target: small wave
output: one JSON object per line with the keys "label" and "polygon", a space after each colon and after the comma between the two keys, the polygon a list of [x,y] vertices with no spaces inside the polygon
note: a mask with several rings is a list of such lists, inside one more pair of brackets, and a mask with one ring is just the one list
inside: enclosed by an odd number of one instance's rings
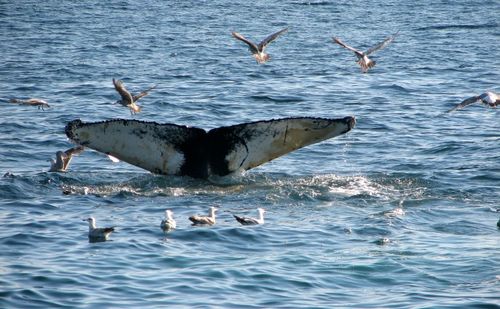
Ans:
{"label": "small wave", "polygon": [[460,142],[450,141],[452,142],[446,142],[442,144],[422,150],[422,153],[426,154],[430,154],[434,155],[444,153],[457,153],[463,150],[463,144]]}
{"label": "small wave", "polygon": [[494,28],[498,27],[498,23],[487,23],[485,24],[481,24],[477,25],[471,24],[461,24],[463,25],[452,24],[436,25],[418,28],[416,30],[420,31],[433,30],[438,30],[459,29],[463,29],[467,30],[474,29],[481,29]]}
{"label": "small wave", "polygon": [[469,236],[474,235],[486,235],[490,233],[489,227],[486,226],[480,223],[473,222],[465,220],[460,220],[452,222],[444,223],[439,223],[432,226],[437,231],[457,235],[467,235]]}
{"label": "small wave", "polygon": [[269,101],[273,102],[282,103],[286,102],[289,103],[302,102],[305,100],[301,98],[296,96],[287,96],[283,95],[279,96],[257,95],[253,95],[252,94],[251,99],[258,101]]}
{"label": "small wave", "polygon": [[374,88],[379,89],[396,90],[394,91],[406,93],[411,93],[411,91],[407,88],[404,87],[400,85],[394,84],[390,84],[392,85],[382,85],[374,86]]}
{"label": "small wave", "polygon": [[305,1],[301,2],[297,2],[293,4],[300,5],[319,6],[326,6],[333,5],[333,2],[327,1]]}

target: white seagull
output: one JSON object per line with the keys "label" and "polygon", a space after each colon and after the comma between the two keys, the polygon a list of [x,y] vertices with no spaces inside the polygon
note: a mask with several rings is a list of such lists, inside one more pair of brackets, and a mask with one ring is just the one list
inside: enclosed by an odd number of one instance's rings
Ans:
{"label": "white seagull", "polygon": [[95,220],[92,216],[88,218],[83,220],[83,221],[87,221],[89,225],[89,234],[88,232],[89,241],[93,242],[106,241],[111,233],[114,231],[114,227],[98,228],[96,226]]}
{"label": "white seagull", "polygon": [[258,208],[259,216],[259,218],[258,219],[249,217],[241,217],[233,214],[234,218],[240,223],[243,225],[253,225],[264,224],[264,217],[265,209],[262,208]]}
{"label": "white seagull", "polygon": [[193,225],[214,225],[216,222],[215,213],[218,209],[214,207],[210,207],[209,211],[209,215],[207,216],[194,215],[189,217],[189,221],[193,222]]}
{"label": "white seagull", "polygon": [[242,41],[248,45],[251,52],[254,57],[259,64],[264,63],[270,59],[269,55],[265,53],[265,47],[276,39],[282,34],[288,31],[288,27],[270,35],[260,42],[258,45],[253,42],[249,40],[239,33],[235,32],[232,32],[232,36],[237,39]]}
{"label": "white seagull", "polygon": [[165,232],[168,232],[174,229],[176,229],[176,222],[173,218],[173,212],[170,210],[165,210],[165,219],[162,220],[160,225],[161,229]]}
{"label": "white seagull", "polygon": [[52,159],[50,159],[51,163],[51,168],[50,166],[49,172],[66,172],[73,155],[77,155],[84,151],[84,147],[82,146],[77,146],[64,151],[57,151],[56,154],[56,160]]}
{"label": "white seagull", "polygon": [[466,99],[447,112],[451,112],[455,110],[460,109],[466,106],[474,103],[479,101],[486,105],[491,107],[493,108],[499,105],[500,105],[500,96],[492,92],[486,92],[478,96],[474,96]]}
{"label": "white seagull", "polygon": [[24,100],[22,99],[17,99],[13,98],[8,101],[11,103],[23,105],[37,106],[38,108],[44,110],[44,108],[50,108],[49,104],[44,100],[36,98],[32,98]]}
{"label": "white seagull", "polygon": [[366,73],[371,68],[375,66],[376,62],[368,58],[369,55],[385,47],[395,39],[399,32],[396,33],[388,37],[383,41],[372,47],[365,52],[356,49],[344,43],[337,37],[333,37],[333,41],[343,47],[354,52],[357,58],[357,62],[360,66],[363,73]]}
{"label": "white seagull", "polygon": [[156,88],[156,85],[151,87],[144,91],[136,95],[132,95],[125,87],[123,82],[120,80],[115,80],[113,77],[113,83],[116,90],[120,95],[121,99],[116,102],[129,108],[132,115],[141,111],[141,107],[136,104],[137,101],[148,94],[152,89]]}

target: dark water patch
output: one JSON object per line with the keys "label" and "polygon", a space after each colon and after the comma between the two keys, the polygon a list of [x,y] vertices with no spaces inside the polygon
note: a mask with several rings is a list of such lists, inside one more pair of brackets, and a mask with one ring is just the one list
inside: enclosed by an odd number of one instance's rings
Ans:
{"label": "dark water patch", "polygon": [[353,231],[356,235],[365,236],[389,236],[391,235],[391,231],[387,229],[379,227],[373,226],[362,226],[364,227],[354,228],[352,229]]}
{"label": "dark water patch", "polygon": [[492,22],[493,23],[477,24],[451,24],[435,25],[417,28],[416,30],[418,31],[439,30],[447,30],[460,29],[467,30],[496,28],[498,27],[498,23]]}
{"label": "dark water patch", "polygon": [[0,238],[0,242],[7,246],[11,246],[16,248],[25,247],[31,247],[33,243],[49,243],[53,238],[49,236],[45,236],[37,234],[32,234],[26,232],[22,233],[18,233],[8,236]]}
{"label": "dark water patch", "polygon": [[459,153],[464,150],[463,149],[464,147],[463,143],[456,141],[447,141],[449,142],[444,142],[440,144],[433,147],[426,148],[422,148],[421,152],[424,154],[431,154],[435,155],[443,153],[448,153],[452,154],[455,153]]}
{"label": "dark water patch", "polygon": [[414,92],[408,88],[397,84],[393,84],[389,85],[382,84],[380,85],[376,85],[372,86],[373,88],[387,90],[393,93],[403,93],[408,94]]}
{"label": "dark water patch", "polygon": [[279,103],[294,103],[303,102],[304,100],[303,98],[295,96],[289,96],[283,95],[279,96],[259,95],[253,95],[249,97],[256,101],[272,102]]}
{"label": "dark water patch", "polygon": [[490,229],[482,223],[476,222],[471,222],[467,220],[456,220],[456,221],[444,223],[438,223],[433,225],[433,228],[437,231],[457,235],[469,235],[469,236],[490,234]]}
{"label": "dark water patch", "polygon": [[292,4],[299,5],[316,6],[330,6],[334,5],[334,3],[329,1],[301,1],[299,2],[295,2]]}
{"label": "dark water patch", "polygon": [[33,289],[18,289],[11,299],[6,302],[11,304],[13,308],[72,308],[72,305],[67,305],[61,301],[57,301],[55,298],[51,297],[50,298],[41,291]]}
{"label": "dark water patch", "polygon": [[188,230],[177,231],[174,236],[172,233],[172,238],[179,240],[189,241],[201,245],[205,242],[220,242],[224,241],[224,237],[215,229],[208,226],[194,226]]}

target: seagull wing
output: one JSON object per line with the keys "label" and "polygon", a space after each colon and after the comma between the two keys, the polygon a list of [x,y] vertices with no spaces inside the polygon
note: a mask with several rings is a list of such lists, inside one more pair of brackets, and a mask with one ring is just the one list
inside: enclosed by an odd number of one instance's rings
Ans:
{"label": "seagull wing", "polygon": [[127,91],[122,81],[113,79],[113,83],[116,90],[120,95],[124,103],[129,104],[134,103],[133,98],[129,91]]}
{"label": "seagull wing", "polygon": [[65,154],[70,157],[74,155],[77,155],[84,151],[84,147],[79,145],[79,146],[74,147],[69,149],[65,151]]}
{"label": "seagull wing", "polygon": [[395,39],[396,36],[398,35],[399,31],[394,34],[388,37],[383,41],[372,47],[366,51],[366,55],[369,55],[374,52],[383,48],[384,48]]}
{"label": "seagull wing", "polygon": [[254,43],[247,39],[242,35],[236,32],[232,32],[232,36],[237,39],[244,42],[245,43],[249,46],[251,52],[254,53],[258,53],[259,51],[258,46]]}
{"label": "seagull wing", "polygon": [[236,215],[233,215],[236,220],[243,225],[255,225],[259,223],[256,219],[252,218],[245,217],[241,217]]}
{"label": "seagull wing", "polygon": [[90,231],[89,234],[89,238],[98,239],[105,239],[108,237],[106,236],[113,232],[114,232],[115,228],[113,227],[106,227],[102,228],[96,228]]}
{"label": "seagull wing", "polygon": [[104,227],[106,228],[102,228],[103,233],[108,234],[115,231],[115,228],[113,227]]}
{"label": "seagull wing", "polygon": [[448,111],[449,112],[451,112],[455,110],[463,108],[468,105],[472,104],[480,100],[481,98],[478,96],[474,96],[467,99],[466,99],[459,104],[457,105],[453,108]]}
{"label": "seagull wing", "polygon": [[149,92],[153,89],[157,87],[157,85],[155,85],[142,92],[136,95],[132,95],[134,96],[132,97],[134,102],[135,102],[141,98],[147,95],[148,95]]}
{"label": "seagull wing", "polygon": [[281,35],[288,31],[288,28],[284,28],[284,29],[270,35],[260,42],[258,46],[259,50],[263,50],[266,46],[275,40]]}
{"label": "seagull wing", "polygon": [[358,56],[362,57],[363,56],[363,52],[360,51],[346,44],[339,39],[340,38],[333,37],[333,41],[343,47],[353,52]]}
{"label": "seagull wing", "polygon": [[26,104],[33,105],[47,105],[48,107],[48,103],[45,100],[36,98],[31,98],[27,100],[26,99]]}
{"label": "seagull wing", "polygon": [[212,218],[204,216],[192,215],[194,216],[189,217],[189,220],[195,224],[206,224],[210,225],[214,224],[214,221],[212,219]]}
{"label": "seagull wing", "polygon": [[68,167],[72,159],[73,154],[74,155],[77,155],[84,151],[84,147],[82,146],[78,146],[69,149],[65,151],[61,157],[63,164],[62,169],[65,171]]}

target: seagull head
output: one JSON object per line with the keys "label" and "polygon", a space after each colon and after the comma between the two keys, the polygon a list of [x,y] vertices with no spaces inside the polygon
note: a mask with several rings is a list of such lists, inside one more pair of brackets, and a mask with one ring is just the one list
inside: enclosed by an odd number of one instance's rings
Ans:
{"label": "seagull head", "polygon": [[173,213],[170,209],[166,209],[168,210],[165,210],[165,213],[166,217],[172,219]]}
{"label": "seagull head", "polygon": [[82,221],[86,221],[89,222],[94,221],[96,220],[92,217],[88,217],[90,218],[83,219]]}

